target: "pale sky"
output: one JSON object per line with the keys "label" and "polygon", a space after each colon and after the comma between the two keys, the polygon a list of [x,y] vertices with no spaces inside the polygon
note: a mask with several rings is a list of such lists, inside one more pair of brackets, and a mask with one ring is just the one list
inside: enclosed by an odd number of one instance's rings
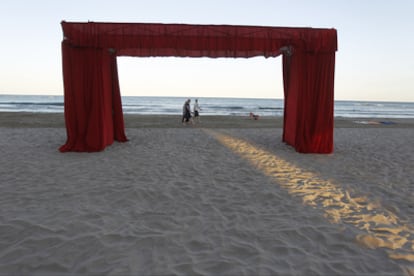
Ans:
{"label": "pale sky", "polygon": [[[68,1],[50,0],[1,0],[0,8],[1,59],[0,64],[0,94],[40,94],[63,95],[63,87],[60,44],[62,39],[61,21],[130,22],[208,24],[248,25],[294,27],[335,28],[338,33],[338,51],[336,55],[335,100],[414,101],[414,0],[387,1],[383,0],[213,0],[119,0],[115,1],[97,0],[72,0]],[[262,57],[247,59],[219,58],[144,58],[122,57],[118,59],[121,95],[148,96],[165,96],[279,98],[283,99],[281,57],[266,59]]]}

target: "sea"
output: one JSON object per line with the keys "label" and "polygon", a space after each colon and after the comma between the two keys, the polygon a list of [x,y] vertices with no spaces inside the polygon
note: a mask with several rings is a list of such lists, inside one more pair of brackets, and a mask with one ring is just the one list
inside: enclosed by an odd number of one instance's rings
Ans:
{"label": "sea", "polygon": [[[252,112],[261,116],[283,116],[284,108],[284,103],[283,99],[265,99],[243,98],[218,98],[200,97],[198,98],[202,116],[218,115],[231,116],[247,116]],[[334,104],[334,117],[365,118],[414,118],[414,102],[351,101],[343,101],[337,100]],[[0,112],[23,112],[46,113],[64,113],[64,100],[63,96],[47,95],[16,95],[0,94]],[[187,98],[183,97],[160,97],[138,96],[122,96],[123,112],[127,114],[162,115],[181,115],[182,111],[182,107]],[[193,104],[196,98],[191,98]]]}

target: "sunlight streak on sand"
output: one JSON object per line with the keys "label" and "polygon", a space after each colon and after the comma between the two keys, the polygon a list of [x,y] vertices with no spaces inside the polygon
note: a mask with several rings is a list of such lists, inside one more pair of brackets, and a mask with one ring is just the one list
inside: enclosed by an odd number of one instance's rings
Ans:
{"label": "sunlight streak on sand", "polygon": [[222,144],[245,159],[280,185],[293,195],[301,197],[304,204],[322,210],[325,217],[333,223],[341,223],[352,225],[362,232],[355,237],[358,243],[371,249],[385,248],[390,259],[403,261],[402,268],[409,275],[414,275],[414,228],[403,221],[395,214],[385,209],[378,203],[369,201],[365,196],[351,195],[349,191],[345,190],[332,180],[324,179],[317,174],[299,167],[277,156],[273,153],[263,150],[248,142],[211,130],[203,130],[214,137]]}

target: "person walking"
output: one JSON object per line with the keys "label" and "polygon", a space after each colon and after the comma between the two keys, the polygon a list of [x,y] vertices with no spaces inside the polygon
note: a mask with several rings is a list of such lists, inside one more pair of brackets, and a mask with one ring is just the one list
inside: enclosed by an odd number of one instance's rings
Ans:
{"label": "person walking", "polygon": [[200,122],[200,117],[198,116],[200,116],[199,112],[200,114],[201,109],[198,102],[198,99],[196,99],[194,105],[193,109],[194,113],[194,122]]}
{"label": "person walking", "polygon": [[190,104],[191,100],[189,99],[184,103],[183,108],[182,124],[186,124],[191,121],[191,109]]}

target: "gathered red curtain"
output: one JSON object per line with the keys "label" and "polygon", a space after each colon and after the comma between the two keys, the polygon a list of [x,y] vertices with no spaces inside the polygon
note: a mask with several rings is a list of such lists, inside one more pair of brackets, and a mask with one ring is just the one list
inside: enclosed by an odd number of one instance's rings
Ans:
{"label": "gathered red curtain", "polygon": [[283,63],[285,98],[285,104],[284,123],[286,126],[283,136],[284,141],[294,146],[298,152],[307,153],[331,153],[333,149],[334,107],[334,77],[335,57],[335,53],[319,53],[297,52],[289,57],[284,57]]}
{"label": "gathered red curtain", "polygon": [[86,152],[101,151],[107,146],[113,143],[114,139],[121,142],[126,141],[120,96],[116,65],[116,56],[109,54],[107,49],[77,48],[72,47],[63,40],[62,44],[64,87],[65,92],[64,97],[65,120],[67,132],[67,142],[59,148],[61,152],[71,151]]}
{"label": "gathered red curtain", "polygon": [[285,100],[285,108],[283,132],[283,141],[293,146],[298,152],[317,153],[328,153],[333,151],[333,109],[335,53],[337,49],[336,30],[331,29],[217,25],[163,24],[153,23],[76,23],[63,21],[62,62],[63,67],[65,118],[67,133],[67,142],[59,148],[62,152],[71,151],[99,151],[116,141],[126,141],[116,59],[117,56],[169,56],[192,57],[220,57],[247,58],[256,56],[273,57],[283,54],[283,65]]}

